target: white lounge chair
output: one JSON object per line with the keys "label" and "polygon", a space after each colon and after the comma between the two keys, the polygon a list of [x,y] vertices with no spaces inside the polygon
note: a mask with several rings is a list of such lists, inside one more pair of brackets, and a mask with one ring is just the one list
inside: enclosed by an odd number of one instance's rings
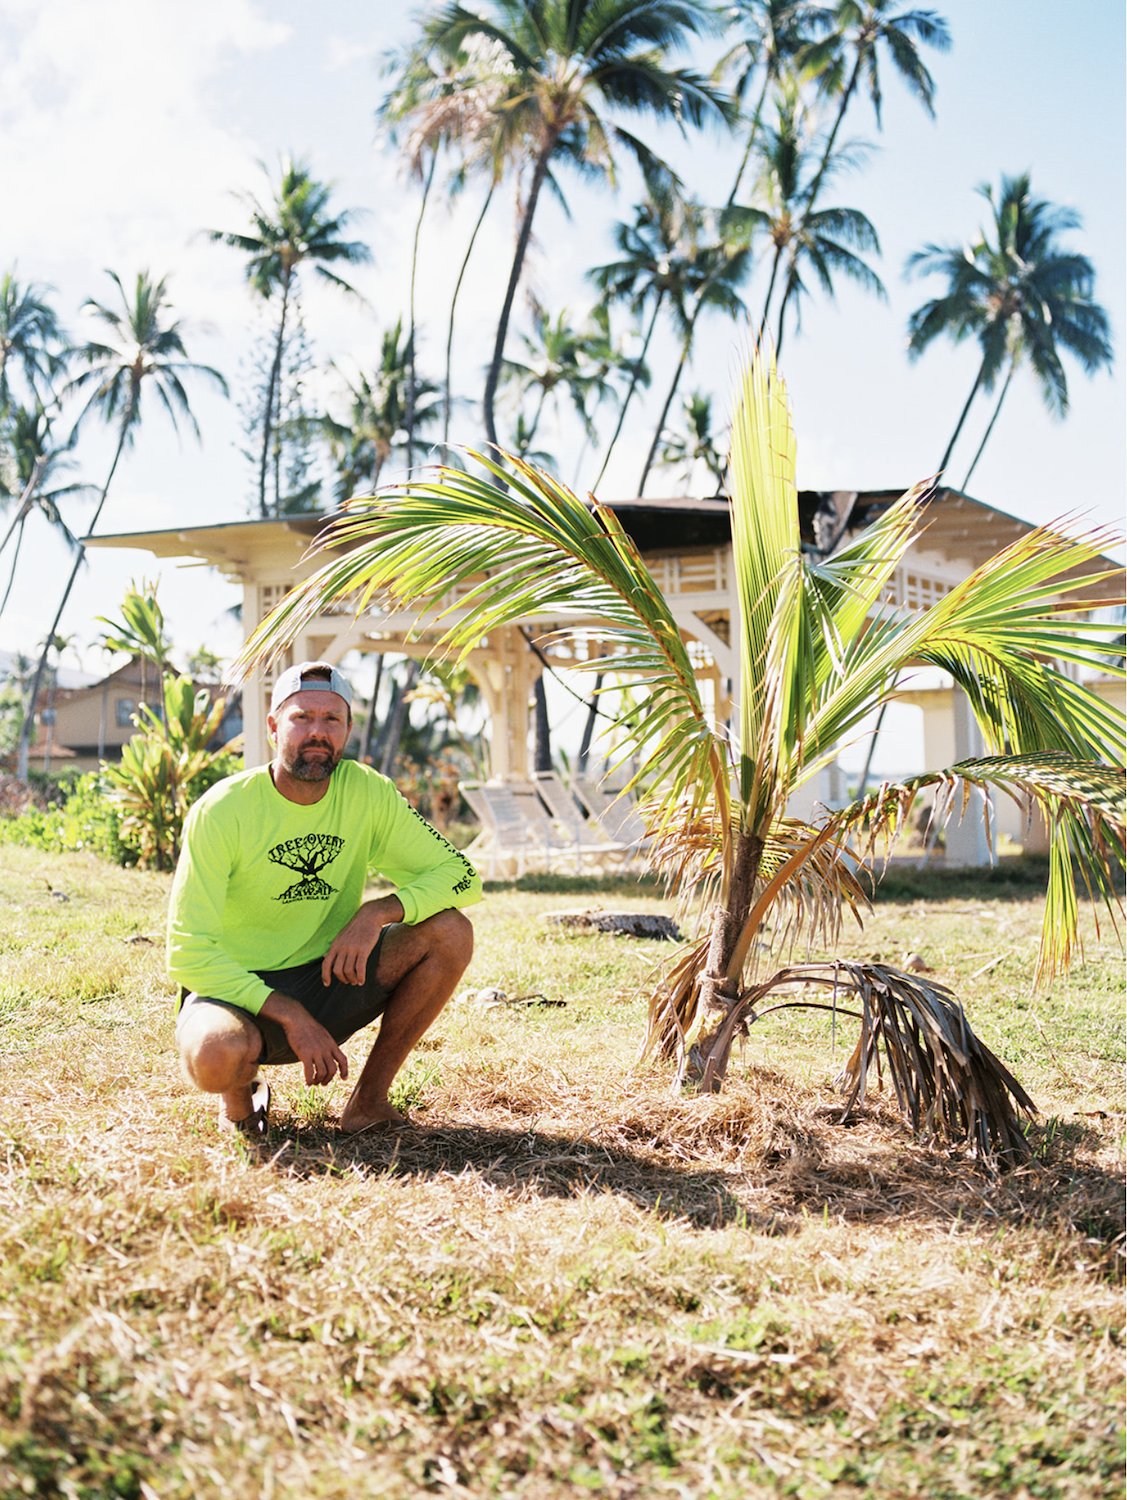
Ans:
{"label": "white lounge chair", "polygon": [[579,859],[585,855],[591,862],[604,866],[610,863],[623,863],[630,854],[629,844],[608,837],[596,819],[586,813],[570,790],[554,772],[538,772],[532,777],[535,789],[565,836],[574,843]]}
{"label": "white lounge chair", "polygon": [[651,843],[651,832],[637,811],[633,797],[627,793],[606,788],[602,783],[586,777],[576,776],[572,782],[573,791],[608,840],[619,843],[628,851],[631,858],[644,857]]}

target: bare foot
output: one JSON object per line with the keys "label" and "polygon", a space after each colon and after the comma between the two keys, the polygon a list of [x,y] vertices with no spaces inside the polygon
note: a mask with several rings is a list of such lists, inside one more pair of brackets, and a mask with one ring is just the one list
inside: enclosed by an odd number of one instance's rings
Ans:
{"label": "bare foot", "polygon": [[409,1127],[413,1123],[388,1102],[369,1104],[358,1100],[355,1090],[345,1106],[340,1122],[340,1130],[347,1135],[354,1135],[366,1131],[393,1131]]}

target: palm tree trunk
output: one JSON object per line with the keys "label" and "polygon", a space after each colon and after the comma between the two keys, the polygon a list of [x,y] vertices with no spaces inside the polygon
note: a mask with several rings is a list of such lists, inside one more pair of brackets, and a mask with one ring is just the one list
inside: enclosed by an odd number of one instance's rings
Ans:
{"label": "palm tree trunk", "polygon": [[770,275],[769,282],[762,315],[757,335],[757,345],[761,344],[766,327],[778,269],[782,255],[783,245],[777,245]]}
{"label": "palm tree trunk", "polygon": [[1012,357],[1010,367],[996,406],[983,438],[962,484],[962,492],[966,492],[967,486],[991,435],[1017,367],[1018,360],[1016,354]]}
{"label": "palm tree trunk", "polygon": [[382,652],[377,654],[377,664],[369,714],[366,722],[360,755],[361,763],[371,764],[378,696],[382,679],[384,664],[384,656]]}
{"label": "palm tree trunk", "polygon": [[970,393],[958,419],[957,423],[939,464],[937,472],[941,475],[945,472],[953,450],[967,418],[972,404],[979,390],[982,381],[986,363],[985,358],[980,366]]}
{"label": "palm tree trunk", "polygon": [[497,178],[491,181],[490,187],[472,233],[461,265],[451,301],[447,333],[444,393],[444,416],[443,443],[448,445],[451,411],[451,382],[452,348],[454,333],[456,307],[462,284],[477,237],[489,207],[497,185]]}
{"label": "palm tree trunk", "polygon": [[407,435],[406,456],[406,466],[409,473],[414,466],[414,438],[416,395],[416,336],[415,297],[418,253],[421,230],[431,187],[437,164],[437,151],[435,149],[425,183],[422,201],[414,232],[409,297],[409,335],[407,351],[407,382],[404,423]]}
{"label": "palm tree trunk", "polygon": [[758,131],[762,111],[771,81],[771,72],[769,67],[765,73],[764,83],[749,128],[747,143],[731,190],[728,197],[726,206],[730,207],[734,204],[743,174],[746,169]]}
{"label": "palm tree trunk", "polygon": [[663,300],[665,293],[664,287],[659,292],[655,302],[652,316],[647,330],[642,349],[625,396],[621,405],[615,429],[607,449],[602,466],[592,488],[597,489],[604,475],[614,448],[622,429],[627,408],[638,384]]}
{"label": "palm tree trunk", "polygon": [[483,415],[487,439],[494,449],[499,447],[494,418],[494,407],[511,313],[531,234],[532,226],[540,192],[547,175],[549,162],[557,141],[557,136],[553,133],[543,143],[535,163],[528,199],[522,219],[496,335],[494,348],[488,372],[483,398]]}
{"label": "palm tree trunk", "polygon": [[588,703],[588,709],[577,757],[577,773],[582,776],[586,773],[595,724],[598,713],[598,706],[604,674],[599,672],[595,677],[592,695]]}
{"label": "palm tree trunk", "polygon": [[380,771],[387,776],[391,776],[406,722],[409,705],[408,698],[418,679],[420,669],[418,661],[413,658],[408,661],[404,684],[393,700],[381,745]]}
{"label": "palm tree trunk", "polygon": [[858,54],[847,86],[843,94],[840,108],[836,117],[814,178],[805,196],[805,205],[808,210],[812,208],[829,164],[838,132],[846,113],[853,93],[857,84],[863,57],[862,49],[858,49]]}
{"label": "palm tree trunk", "polygon": [[283,296],[274,356],[271,368],[263,419],[263,434],[259,476],[259,492],[260,516],[264,518],[271,513],[266,501],[267,479],[276,405],[280,398],[281,371],[284,349],[285,329],[291,273],[287,271],[282,278]]}
{"label": "palm tree trunk", "polygon": [[637,491],[639,498],[643,495],[646,482],[655,460],[660,440],[681,376],[689,355],[696,320],[703,302],[698,301],[682,343],[681,354],[647,456]]}
{"label": "palm tree trunk", "polygon": [[[729,972],[752,907],[754,888],[764,849],[764,840],[755,833],[741,832],[736,835],[732,872],[726,902],[715,911],[706,965],[700,981],[701,1000],[705,1006],[730,1010],[738,1001],[740,975]],[[702,1089],[709,1092],[719,1091],[726,1069],[731,1038],[718,1050],[715,1045],[719,1031],[701,1038],[699,1045],[704,1065]]]}
{"label": "palm tree trunk", "polygon": [[[79,570],[85,558],[85,547],[81,545],[43,648],[30,689],[20,734],[17,762],[17,778],[26,781],[31,731],[33,727],[35,706],[46,668],[48,655]],[[134,390],[122,420],[117,447],[95,511],[87,532],[88,536],[93,534],[99,519],[137,407],[137,392]]]}
{"label": "palm tree trunk", "polygon": [[780,303],[778,324],[776,332],[775,353],[777,358],[781,351],[784,331],[784,322],[786,307],[795,283],[794,277],[788,274],[783,296]]}
{"label": "palm tree trunk", "polygon": [[549,772],[553,769],[552,764],[550,730],[543,672],[535,679],[534,688],[534,771],[539,772]]}

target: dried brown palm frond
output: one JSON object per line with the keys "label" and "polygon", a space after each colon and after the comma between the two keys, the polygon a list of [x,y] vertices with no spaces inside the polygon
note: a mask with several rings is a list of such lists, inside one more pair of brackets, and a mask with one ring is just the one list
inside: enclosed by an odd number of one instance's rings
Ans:
{"label": "dried brown palm frond", "polygon": [[[814,985],[832,991],[833,1003],[794,999],[766,1009],[812,1006],[860,1020],[860,1036],[839,1080],[846,1094],[843,1119],[864,1099],[872,1065],[882,1079],[884,1063],[904,1119],[919,1139],[956,1146],[969,1144],[983,1159],[1024,1160],[1031,1154],[1017,1111],[1034,1114],[1037,1106],[995,1054],[976,1036],[957,998],[943,985],[876,962],[840,961],[790,966],[744,991],[714,1032],[700,1040],[687,1056],[687,1071],[705,1093],[719,1088],[735,1036],[768,1010],[755,1008],[771,993],[795,985]],[[860,1008],[844,1009],[837,1001],[848,995]]]}

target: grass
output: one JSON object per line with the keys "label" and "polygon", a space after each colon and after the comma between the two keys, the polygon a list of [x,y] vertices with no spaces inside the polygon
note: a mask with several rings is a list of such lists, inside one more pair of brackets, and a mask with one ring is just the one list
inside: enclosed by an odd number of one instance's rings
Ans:
{"label": "grass", "polygon": [[[974,1025],[1041,1104],[1030,1164],[1001,1178],[910,1140],[883,1094],[843,1128],[832,1078],[853,1041],[819,1011],[782,1011],[754,1025],[721,1096],[671,1098],[664,1067],[636,1067],[647,973],[670,946],[546,927],[544,913],[584,905],[670,911],[655,887],[546,881],[494,888],[474,914],[478,950],[463,989],[400,1075],[400,1097],[431,1130],[404,1137],[345,1140],[334,1130],[345,1090],[305,1090],[298,1068],[277,1071],[271,1138],[258,1149],[216,1135],[212,1107],[179,1080],[161,943],[168,878],[6,846],[0,878],[0,1038],[0,1491],[4,1496],[153,1497],[561,1496],[824,1497],[1102,1497],[1123,1495],[1123,1240],[1122,953],[1086,928],[1085,962],[1043,997],[1028,992],[1042,901],[1034,874],[918,881],[899,873],[865,930],[842,935],[843,956],[916,954],[964,999]],[[468,996],[484,986],[566,1002],[484,1008]]]}

